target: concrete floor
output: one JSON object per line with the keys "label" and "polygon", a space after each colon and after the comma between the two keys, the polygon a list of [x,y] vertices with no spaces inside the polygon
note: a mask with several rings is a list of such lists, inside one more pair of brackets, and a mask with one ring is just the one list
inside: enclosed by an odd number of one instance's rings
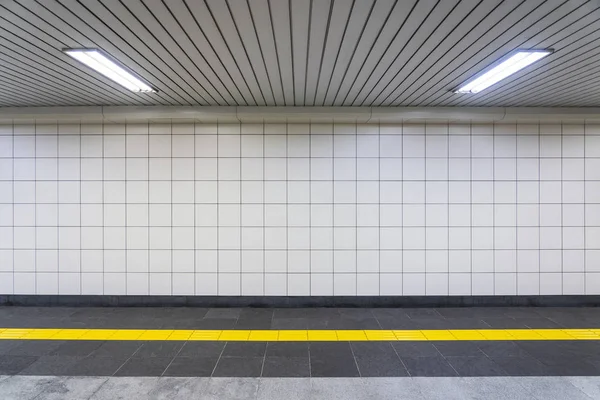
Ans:
{"label": "concrete floor", "polygon": [[228,378],[121,377],[70,377],[0,376],[0,399],[5,400],[78,400],[93,399],[97,400],[176,399],[226,399],[297,400],[312,399],[343,400],[366,399],[372,400],[429,399],[457,400],[470,399],[483,399],[487,400],[506,399],[514,400],[519,399],[558,400],[600,399],[600,377],[517,377],[423,378]]}
{"label": "concrete floor", "polygon": [[[170,399],[267,399],[282,400],[309,399],[344,400],[455,399],[508,400],[519,399],[556,400],[600,399],[600,340],[563,340],[448,342],[436,340],[425,342],[323,342],[319,343],[223,342],[192,342],[73,340],[2,340],[0,344],[0,380],[0,400]],[[74,308],[0,307],[0,323],[3,327],[113,329],[492,329],[600,328],[600,308],[377,309],[244,309]],[[274,363],[276,374],[267,375],[262,367],[255,373],[248,368],[258,355],[264,366],[268,358],[301,360],[306,368],[289,372],[296,364]],[[227,358],[237,361],[236,368],[217,374],[220,361],[232,361]],[[214,349],[218,350],[205,374],[200,367]],[[177,373],[169,374],[167,369],[177,364],[178,357],[187,362]],[[195,346],[196,351],[186,352],[186,346]]]}

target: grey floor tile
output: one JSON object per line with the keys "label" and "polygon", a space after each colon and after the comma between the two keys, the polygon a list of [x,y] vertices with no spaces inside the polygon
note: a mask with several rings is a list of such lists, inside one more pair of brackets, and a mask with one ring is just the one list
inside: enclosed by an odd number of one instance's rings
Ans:
{"label": "grey floor tile", "polygon": [[87,400],[106,382],[107,378],[93,377],[67,377],[59,380],[48,386],[48,388],[38,395],[34,400]]}
{"label": "grey floor tile", "polygon": [[218,362],[213,374],[214,377],[260,377],[261,375],[264,357],[221,357]]}
{"label": "grey floor tile", "polygon": [[113,377],[108,379],[94,394],[90,399],[97,400],[145,400],[149,398],[149,393],[153,391],[158,384],[159,378],[155,377],[136,377],[132,378],[126,377]]}
{"label": "grey floor tile", "polygon": [[213,330],[230,329],[234,329],[236,324],[237,320],[236,318],[209,318],[207,319],[198,320],[195,329]]}
{"label": "grey floor tile", "polygon": [[309,350],[311,357],[323,358],[327,357],[329,358],[350,357],[354,356],[349,342],[310,342]]}
{"label": "grey floor tile", "polygon": [[227,357],[263,357],[265,354],[267,343],[265,342],[227,342],[223,351],[222,356]]}
{"label": "grey floor tile", "polygon": [[424,399],[418,387],[411,378],[400,377],[398,378],[371,378],[363,379],[364,387],[367,397],[367,398],[375,400],[417,400]]}
{"label": "grey floor tile", "polygon": [[186,342],[180,341],[151,341],[143,344],[133,355],[134,358],[166,357],[175,357],[179,352],[185,343]]}
{"label": "grey floor tile", "polygon": [[448,326],[448,329],[489,329],[489,325],[483,321],[482,321],[480,317],[474,318],[450,318],[445,320]]}
{"label": "grey floor tile", "polygon": [[61,341],[43,340],[30,340],[28,341],[22,341],[19,345],[12,348],[7,351],[4,355],[27,356],[37,356],[48,355],[62,345],[65,343]]}
{"label": "grey floor tile", "polygon": [[416,322],[412,320],[407,317],[402,318],[385,316],[377,317],[377,320],[380,326],[380,329],[392,329],[396,330],[413,329],[419,329]]}
{"label": "grey floor tile", "polygon": [[267,344],[266,357],[309,357],[309,342],[270,342]]}
{"label": "grey floor tile", "polygon": [[505,317],[483,317],[482,320],[484,322],[494,329],[526,329],[527,325],[521,321],[517,321],[515,318]]}
{"label": "grey floor tile", "polygon": [[192,329],[201,329],[201,319],[195,318],[187,318],[185,319],[178,318],[172,319],[167,320],[163,319],[160,320],[160,329],[181,329],[185,330]]}
{"label": "grey floor tile", "polygon": [[206,389],[202,398],[206,400],[221,400],[225,399],[234,400],[251,400],[256,399],[259,385],[259,378],[211,378],[207,384]]}
{"label": "grey floor tile", "polygon": [[4,340],[0,341],[0,355],[4,355],[5,354],[11,349],[17,346],[21,343],[21,341],[11,340]]}
{"label": "grey floor tile", "polygon": [[471,377],[469,378],[459,378],[459,383],[463,392],[467,398],[491,400],[529,400],[533,398],[533,394],[530,392],[519,383],[520,378],[508,377]]}
{"label": "grey floor tile", "polygon": [[369,357],[357,357],[355,358],[359,371],[361,377],[401,377],[408,376],[408,372],[401,360],[396,356],[391,357],[389,356]]}
{"label": "grey floor tile", "polygon": [[406,367],[410,375],[414,377],[418,376],[421,377],[448,377],[457,376],[457,373],[443,357],[439,356],[440,357],[400,357]]}
{"label": "grey floor tile", "polygon": [[328,400],[362,400],[371,399],[368,395],[365,389],[364,383],[362,379],[344,378],[311,378],[311,399]]}
{"label": "grey floor tile", "polygon": [[178,356],[185,357],[201,357],[220,356],[225,346],[225,342],[212,342],[193,341],[189,342],[186,342],[179,352]]}
{"label": "grey floor tile", "polygon": [[262,377],[310,377],[310,365],[308,357],[265,357],[262,373]]}
{"label": "grey floor tile", "polygon": [[19,376],[13,376],[0,382],[0,399],[5,400],[28,400],[34,398],[60,380],[60,378],[54,377]]}
{"label": "grey floor tile", "polygon": [[89,355],[96,350],[106,342],[102,341],[81,341],[67,341],[62,344],[58,347],[50,352],[49,355],[64,356],[78,356],[85,357]]}
{"label": "grey floor tile", "polygon": [[306,318],[310,309],[304,308],[273,308],[273,318]]}
{"label": "grey floor tile", "polygon": [[409,342],[399,341],[397,342],[393,342],[392,346],[400,357],[426,357],[439,356],[441,355],[437,349],[433,344],[426,342]]}
{"label": "grey floor tile", "polygon": [[89,355],[95,357],[130,357],[139,349],[143,342],[135,341],[107,341]]}
{"label": "grey floor tile", "polygon": [[409,319],[409,317],[404,310],[405,309],[399,308],[375,308],[371,310],[372,314],[377,318],[384,317],[392,317],[400,319]]}
{"label": "grey floor tile", "polygon": [[241,318],[236,321],[235,329],[247,329],[262,330],[266,330],[271,329],[272,323],[272,318]]}
{"label": "grey floor tile", "polygon": [[148,394],[148,399],[155,400],[188,400],[204,398],[203,395],[208,384],[209,378],[185,378],[163,377],[158,379],[158,383],[152,388]]}
{"label": "grey floor tile", "polygon": [[547,376],[551,372],[548,367],[532,357],[490,357],[490,359],[503,368],[508,376]]}
{"label": "grey floor tile", "polygon": [[529,391],[539,400],[562,400],[566,399],[573,400],[589,400],[592,398],[586,394],[570,382],[567,378],[557,377],[525,377],[520,378],[519,382],[525,389]]}
{"label": "grey floor tile", "polygon": [[367,357],[388,356],[392,355],[396,357],[396,353],[390,343],[391,342],[352,342],[350,343],[354,357]]}
{"label": "grey floor tile", "polygon": [[542,317],[536,317],[518,318],[518,317],[514,319],[519,323],[522,323],[529,328],[536,329],[560,329],[561,325],[549,319]]}
{"label": "grey floor tile", "polygon": [[431,329],[448,329],[448,325],[449,325],[448,321],[440,317],[436,318],[411,318],[411,322],[415,324],[415,329],[422,329],[426,330]]}
{"label": "grey floor tile", "polygon": [[338,308],[340,316],[344,317],[360,319],[367,318],[373,318],[374,316],[372,312],[372,309],[368,308],[358,307],[360,308]]}
{"label": "grey floor tile", "polygon": [[443,356],[483,356],[483,354],[479,348],[478,343],[474,342],[464,341],[445,341],[441,342],[434,342],[432,343]]}
{"label": "grey floor tile", "polygon": [[267,379],[261,379],[259,385],[257,397],[260,400],[304,400],[309,399],[311,386],[310,379],[306,378],[284,378],[280,379],[276,378],[269,378]]}
{"label": "grey floor tile", "polygon": [[550,375],[557,376],[600,376],[600,365],[596,365],[593,360],[588,361],[580,357],[569,354],[566,355],[562,354],[552,355],[544,356],[536,355],[536,359],[546,366]]}
{"label": "grey floor tile", "polygon": [[66,374],[77,362],[81,361],[83,357],[67,356],[41,356],[33,363],[18,373],[21,375],[40,375],[61,376]]}
{"label": "grey floor tile", "polygon": [[85,358],[78,362],[70,369],[66,371],[66,375],[71,376],[113,376],[128,359],[127,357],[95,357],[91,356]]}
{"label": "grey floor tile", "polygon": [[328,323],[328,329],[348,329],[352,330],[357,329],[361,330],[364,329],[380,329],[380,325],[376,318],[372,317],[366,318],[352,318],[341,316],[342,317],[330,319]]}
{"label": "grey floor tile", "polygon": [[35,362],[39,357],[35,356],[19,356],[5,355],[0,357],[0,374],[11,375],[17,374]]}
{"label": "grey floor tile", "polygon": [[590,397],[594,399],[600,399],[600,377],[569,377],[564,379],[568,381],[574,386],[584,393]]}
{"label": "grey floor tile", "polygon": [[359,372],[354,357],[345,355],[343,356],[319,355],[318,357],[311,352],[310,362],[311,374],[312,377],[359,377]]}
{"label": "grey floor tile", "polygon": [[219,357],[214,356],[212,357],[175,357],[162,376],[183,377],[210,377],[214,371],[218,358]]}
{"label": "grey floor tile", "polygon": [[[431,400],[462,400],[471,399],[466,394],[458,378],[452,377],[416,377],[412,379],[424,399]],[[484,400],[488,399],[480,399]]]}
{"label": "grey floor tile", "polygon": [[271,322],[271,329],[294,330],[301,330],[308,329],[309,325],[309,321],[308,318],[274,318]]}
{"label": "grey floor tile", "polygon": [[478,343],[479,349],[486,355],[490,357],[519,357],[530,356],[522,347],[518,346],[515,342],[509,341],[482,341]]}
{"label": "grey floor tile", "polygon": [[241,313],[241,309],[237,308],[212,308],[207,311],[203,319],[215,319],[213,318],[220,319],[238,319]]}
{"label": "grey floor tile", "polygon": [[451,357],[446,357],[446,359],[457,372],[460,376],[467,377],[482,376],[482,377],[505,376],[507,372],[497,364],[486,356],[468,357],[459,356],[457,357],[453,356]]}
{"label": "grey floor tile", "polygon": [[274,314],[274,310],[269,308],[242,308],[239,315],[239,319],[268,319],[272,318]]}
{"label": "grey floor tile", "polygon": [[170,357],[153,357],[149,358],[132,358],[125,362],[115,374],[115,376],[139,377],[144,376],[150,377],[157,376],[161,376],[173,359]]}

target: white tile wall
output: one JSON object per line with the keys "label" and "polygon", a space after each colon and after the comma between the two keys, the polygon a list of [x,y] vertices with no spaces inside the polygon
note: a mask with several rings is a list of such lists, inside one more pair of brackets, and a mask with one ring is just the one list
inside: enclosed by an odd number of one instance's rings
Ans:
{"label": "white tile wall", "polygon": [[20,125],[0,127],[0,294],[223,295],[487,295],[600,294],[600,128],[588,125],[303,125],[106,124],[102,125]]}

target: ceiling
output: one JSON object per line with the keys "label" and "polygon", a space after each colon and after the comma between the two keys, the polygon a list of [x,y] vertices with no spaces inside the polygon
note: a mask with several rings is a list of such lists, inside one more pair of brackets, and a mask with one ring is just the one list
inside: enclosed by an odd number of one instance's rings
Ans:
{"label": "ceiling", "polygon": [[[111,105],[164,105],[179,106],[200,105],[277,106],[497,106],[592,107],[600,104],[600,1],[569,0],[152,0],[1,0],[0,5],[0,107]],[[452,93],[454,88],[507,53],[517,48],[552,48],[556,52],[478,95]],[[61,52],[62,48],[99,48],[126,65],[157,89],[158,93],[131,93],[85,67]]]}

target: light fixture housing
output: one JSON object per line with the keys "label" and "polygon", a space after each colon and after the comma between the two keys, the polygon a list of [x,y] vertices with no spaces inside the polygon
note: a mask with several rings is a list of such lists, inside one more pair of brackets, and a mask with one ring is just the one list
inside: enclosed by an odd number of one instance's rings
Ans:
{"label": "light fixture housing", "polygon": [[92,69],[131,91],[136,92],[157,92],[156,90],[136,76],[125,67],[100,50],[93,48],[80,48],[70,49],[63,49],[63,52]]}
{"label": "light fixture housing", "polygon": [[453,92],[458,93],[468,93],[475,94],[493,85],[524,68],[547,56],[554,51],[550,49],[531,49],[527,50],[523,49],[512,52],[502,58],[466,82],[460,87]]}

